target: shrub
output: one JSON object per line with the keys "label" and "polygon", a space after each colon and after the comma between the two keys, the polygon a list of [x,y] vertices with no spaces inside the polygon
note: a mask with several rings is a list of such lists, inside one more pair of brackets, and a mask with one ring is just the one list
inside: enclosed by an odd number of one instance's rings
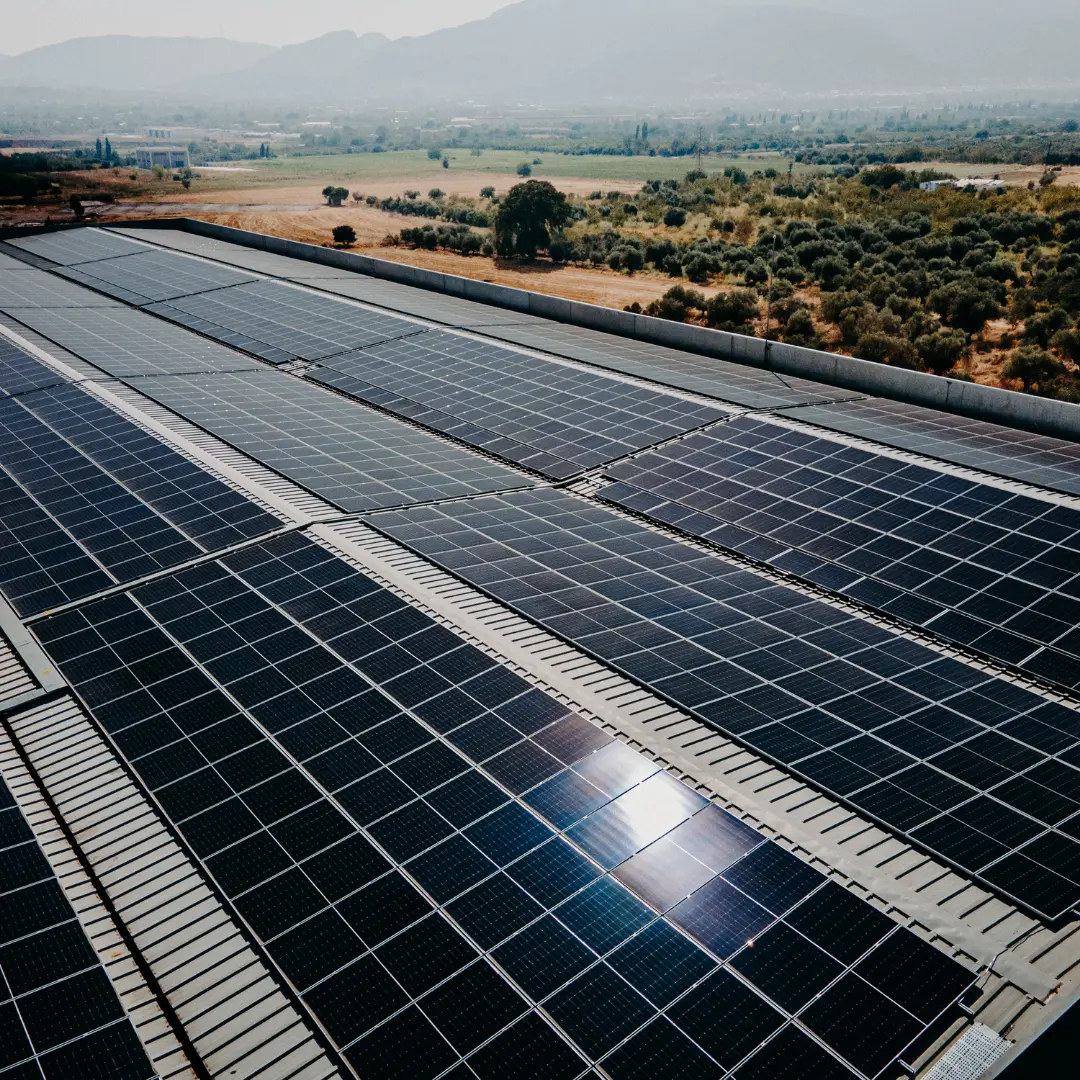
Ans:
{"label": "shrub", "polygon": [[1080,363],[1080,333],[1077,328],[1059,330],[1051,340],[1052,347],[1070,360]]}
{"label": "shrub", "polygon": [[484,199],[491,199],[495,197],[496,191],[495,186],[485,186],[480,191],[480,197]]}
{"label": "shrub", "polygon": [[697,312],[705,309],[707,305],[704,295],[697,290],[678,285],[668,290],[660,299],[649,304],[645,310],[645,314],[672,321],[685,322]]}
{"label": "shrub", "polygon": [[707,325],[712,328],[734,332],[745,332],[747,328],[759,314],[758,302],[754,294],[746,290],[735,290],[715,295],[708,302],[705,309]]}
{"label": "shrub", "polygon": [[921,365],[918,353],[913,343],[905,338],[881,332],[873,332],[861,336],[855,346],[855,353],[861,359],[913,370],[919,370]]}
{"label": "shrub", "polygon": [[349,247],[356,243],[357,237],[355,230],[351,225],[344,224],[333,228],[332,235],[335,246],[342,247]]}
{"label": "shrub", "polygon": [[518,176],[525,177],[530,177],[532,173],[532,169],[530,163],[524,162],[518,166],[516,171]]}
{"label": "shrub", "polygon": [[445,194],[440,188],[436,187],[429,190],[428,195],[429,199],[435,200],[443,198]]}
{"label": "shrub", "polygon": [[816,349],[821,347],[822,341],[814,326],[810,312],[805,308],[800,308],[793,313],[788,321],[783,333],[783,341],[793,345]]}
{"label": "shrub", "polygon": [[918,337],[915,341],[915,347],[925,367],[930,371],[938,375],[944,375],[954,367],[962,358],[967,349],[968,340],[966,335],[959,331],[942,329]]}
{"label": "shrub", "polygon": [[686,221],[686,213],[681,208],[671,207],[665,213],[663,219],[664,225],[670,227],[680,227],[684,225]]}
{"label": "shrub", "polygon": [[1060,360],[1044,349],[1029,345],[1023,346],[1014,353],[1003,369],[1004,378],[1019,380],[1025,392],[1030,392],[1034,389],[1042,390],[1046,384],[1064,375],[1066,371],[1065,365]]}
{"label": "shrub", "polygon": [[442,158],[444,152],[440,149],[431,148],[427,150],[427,155],[430,160],[438,160]]}

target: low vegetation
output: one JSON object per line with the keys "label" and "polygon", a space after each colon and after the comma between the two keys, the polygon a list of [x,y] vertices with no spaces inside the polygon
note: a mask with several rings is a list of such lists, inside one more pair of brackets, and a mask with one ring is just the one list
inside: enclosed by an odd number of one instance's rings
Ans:
{"label": "low vegetation", "polygon": [[[532,261],[541,253],[550,261],[684,280],[643,310],[652,315],[746,333],[766,333],[788,343],[846,352],[884,364],[961,378],[988,375],[1030,392],[1080,401],[1080,190],[1048,184],[1019,189],[923,191],[918,184],[942,177],[938,171],[905,172],[887,164],[862,170],[823,170],[802,180],[772,170],[750,173],[733,166],[714,176],[694,169],[681,181],[650,181],[631,197],[616,191],[581,198],[562,195],[549,183],[529,179],[500,199],[489,187],[480,199],[383,200],[382,208],[399,212],[399,205],[448,223],[403,230],[387,242]],[[703,285],[720,294],[706,300]]]}

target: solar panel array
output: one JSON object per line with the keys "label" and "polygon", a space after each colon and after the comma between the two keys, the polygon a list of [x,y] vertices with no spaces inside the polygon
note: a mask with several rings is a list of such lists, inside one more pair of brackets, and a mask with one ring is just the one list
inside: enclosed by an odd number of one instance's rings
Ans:
{"label": "solar panel array", "polygon": [[549,322],[541,326],[504,325],[482,329],[483,334],[511,343],[552,353],[618,372],[648,379],[693,392],[705,394],[748,408],[775,408],[840,400],[857,397],[854,393],[796,377],[775,375],[771,372],[719,359],[679,351],[580,327]]}
{"label": "solar panel array", "polygon": [[63,381],[63,377],[47,365],[16,346],[4,337],[0,337],[0,396],[10,396],[53,385]]}
{"label": "solar panel array", "polygon": [[832,406],[812,406],[793,412],[793,416],[819,426],[1005,477],[1080,496],[1080,447],[1077,443],[1031,433],[992,423],[944,413],[901,402],[866,399]]}
{"label": "solar panel array", "polygon": [[169,300],[192,294],[254,281],[252,275],[216,264],[159,251],[150,250],[60,270],[65,277],[118,297],[124,301],[140,305]]}
{"label": "solar panel array", "polygon": [[618,482],[601,491],[606,498],[724,546],[755,557],[1041,677],[1075,688],[1080,680],[1080,510],[936,470],[754,418],[739,418],[611,467],[608,471]]}
{"label": "solar panel array", "polygon": [[[808,380],[788,377],[734,363],[637,342],[596,331],[559,324],[512,310],[497,309],[395,283],[376,281],[333,268],[231,246],[211,239],[183,234],[174,237],[155,231],[150,240],[292,280],[436,321],[477,330],[508,343],[522,345],[754,408],[767,408],[845,400],[859,395]],[[265,282],[226,294],[188,298],[182,303],[151,308],[158,314],[278,364],[296,358],[315,360],[372,344],[355,326],[338,326],[345,315],[326,298],[294,293],[291,298],[277,283]],[[379,322],[385,339],[402,336]],[[340,342],[351,338],[356,343],[339,348]],[[359,319],[358,309],[353,309],[352,321]]]}
{"label": "solar panel array", "polygon": [[146,244],[97,228],[79,228],[15,239],[8,241],[12,246],[55,263],[66,266],[132,254],[147,250]]}
{"label": "solar panel array", "polygon": [[612,1078],[681,1074],[775,1076],[779,1061],[800,1060],[816,1077],[877,1076],[969,989],[974,975],[777,846],[319,546],[293,534],[43,621],[36,632],[92,712],[359,1075],[433,1078],[465,1058],[477,1077],[577,1077],[598,1061]]}
{"label": "solar panel array", "polygon": [[518,487],[530,482],[525,476],[299,379],[271,371],[197,377],[176,377],[139,381],[137,388],[166,407],[345,510],[356,511]]}
{"label": "solar panel array", "polygon": [[151,573],[281,527],[276,518],[76,386],[62,386],[0,400],[0,589],[20,614],[29,615]]}
{"label": "solar panel array", "polygon": [[717,409],[595,373],[442,331],[431,331],[328,359],[311,373],[311,379],[450,435],[479,448],[559,480],[706,424],[725,415]]}
{"label": "solar panel array", "polygon": [[120,306],[116,299],[87,293],[72,284],[45,271],[28,267],[20,271],[10,272],[0,269],[0,310],[17,314],[23,308],[77,308],[93,307],[116,308]]}
{"label": "solar panel array", "polygon": [[176,373],[249,370],[262,366],[254,360],[154,318],[141,311],[116,306],[108,309],[88,308],[58,309],[20,309],[17,314],[18,321],[90,363],[104,373],[121,378]]}
{"label": "solar panel array", "polygon": [[276,364],[296,360],[317,360],[424,330],[422,325],[388,314],[351,305],[330,297],[303,291],[281,282],[263,281],[172,300],[169,304],[151,304],[147,310]]}
{"label": "solar panel array", "polygon": [[988,674],[565,492],[540,490],[374,515],[371,524],[722,731],[1046,917],[1055,918],[1080,901],[1080,727],[1080,713]]}
{"label": "solar panel array", "polygon": [[0,778],[0,1075],[11,1080],[70,1080],[74,1077],[107,1077],[111,1080],[147,1080],[156,1075],[110,980],[7,785]]}

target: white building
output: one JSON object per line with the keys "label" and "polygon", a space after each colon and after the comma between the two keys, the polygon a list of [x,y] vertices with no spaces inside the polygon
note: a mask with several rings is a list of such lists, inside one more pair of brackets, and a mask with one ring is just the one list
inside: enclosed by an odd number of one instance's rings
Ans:
{"label": "white building", "polygon": [[959,190],[973,189],[977,191],[984,190],[994,190],[1005,187],[999,179],[981,178],[964,178],[962,179],[944,179],[932,180],[920,183],[919,188],[924,191],[934,192],[943,187],[952,188]]}
{"label": "white building", "polygon": [[189,167],[188,149],[177,147],[150,147],[136,149],[137,168],[148,170],[159,165],[166,169],[180,169]]}

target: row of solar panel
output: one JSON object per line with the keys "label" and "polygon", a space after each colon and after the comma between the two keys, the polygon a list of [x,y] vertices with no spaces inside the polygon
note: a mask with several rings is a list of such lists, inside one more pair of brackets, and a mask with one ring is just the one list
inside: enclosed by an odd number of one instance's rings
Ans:
{"label": "row of solar panel", "polygon": [[298,259],[292,259],[180,231],[123,229],[116,232],[273,276],[281,277],[438,322],[475,329],[485,335],[725,400],[748,408],[799,407],[794,415],[825,428],[1057,490],[1080,495],[1080,446],[1071,442],[897,402],[863,398],[831,386],[618,337],[465,300]]}
{"label": "row of solar panel", "polygon": [[[527,316],[496,312],[494,321],[507,320],[508,326],[488,326],[485,333],[611,368],[718,395],[747,406],[799,405],[806,419],[830,427],[1065,490],[1080,491],[1080,458],[1076,446],[972,421],[961,421],[910,406],[860,401],[823,408],[807,404],[822,400],[820,385],[801,384],[802,392],[773,400],[760,386],[749,396],[726,392],[723,382],[737,376],[781,388],[792,380],[779,381],[768,374],[705,358],[622,340],[579,328],[564,327]],[[412,313],[483,328],[494,316],[480,305],[364,278],[348,273],[186,235],[155,233],[154,237],[167,243],[181,241],[186,249],[231,259],[302,282],[317,281],[322,289],[340,289],[353,296],[386,301]],[[187,282],[191,268],[203,267],[191,281],[212,287],[224,280],[211,264],[191,260],[93,230],[84,233],[30,238],[20,244],[54,258],[102,268],[116,267],[131,259]],[[284,331],[279,327],[270,346],[280,347],[280,335],[297,329],[293,310]],[[687,367],[703,369],[689,384],[682,377]],[[305,308],[327,303],[309,296]],[[829,387],[827,396],[837,397],[837,392]]]}
{"label": "row of solar panel", "polygon": [[118,1080],[147,1080],[155,1075],[145,1051],[103,967],[5,782],[0,778],[0,1075],[7,1080],[69,1080],[73,1077],[98,1076]]}
{"label": "row of solar panel", "polygon": [[434,1077],[465,1055],[478,1077],[574,1077],[599,1060],[615,1080],[671,1075],[672,1062],[693,1076],[759,1077],[852,1075],[824,1045],[866,1077],[878,1076],[972,984],[969,972],[631,751],[325,550],[292,534],[41,622],[35,628],[49,653],[336,1043],[362,1075]]}
{"label": "row of solar panel", "polygon": [[[152,305],[148,310],[269,361],[332,360],[332,370],[319,369],[317,380],[357,391],[354,395],[554,478],[563,478],[698,426],[724,413],[662,392],[635,387],[606,376],[463,337],[428,331],[420,324],[272,282],[237,275],[238,286],[230,287],[220,268],[173,253],[151,252],[106,258],[63,273],[103,289],[126,281],[122,299],[131,300],[138,286],[153,294],[145,300],[171,299],[171,305]],[[176,355],[181,343],[150,347],[139,339],[139,320],[119,310],[75,314],[53,310],[60,305],[45,290],[34,311],[7,306],[29,325],[118,377],[192,370],[192,359]],[[200,357],[208,370],[237,370],[235,356]],[[116,339],[133,339],[127,356],[115,356]],[[29,273],[12,276],[28,291]],[[376,382],[365,395],[363,381],[369,372]],[[46,237],[48,250],[57,255],[55,238]],[[156,291],[153,286],[166,279],[171,284]],[[155,336],[143,320],[142,334]],[[0,289],[0,309],[5,307],[5,293]],[[131,355],[146,352],[147,363]],[[75,306],[73,298],[64,297],[65,306]]]}
{"label": "row of solar panel", "polygon": [[606,498],[717,544],[747,554],[1036,675],[1076,688],[1080,679],[1080,509],[950,475],[759,419],[738,419],[610,467],[609,475],[620,481],[601,492]]}
{"label": "row of solar panel", "polygon": [[[282,527],[278,519],[76,385],[64,383],[0,399],[0,589],[20,614],[27,615],[53,607]],[[42,365],[39,379],[17,360],[13,365],[25,382],[43,383],[54,377]]]}
{"label": "row of solar panel", "polygon": [[1058,917],[1080,898],[1080,712],[953,659],[568,493],[542,490],[372,515],[370,524],[717,728],[765,755],[1047,918]]}

